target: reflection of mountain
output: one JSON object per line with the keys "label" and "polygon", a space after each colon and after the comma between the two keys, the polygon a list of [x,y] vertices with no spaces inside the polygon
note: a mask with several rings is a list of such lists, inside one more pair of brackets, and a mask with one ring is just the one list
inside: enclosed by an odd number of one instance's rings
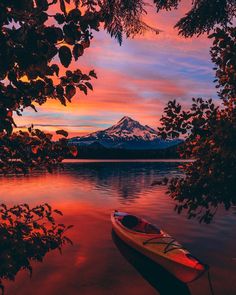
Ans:
{"label": "reflection of mountain", "polygon": [[151,286],[158,291],[160,295],[168,295],[172,294],[191,295],[187,285],[178,280],[172,275],[159,265],[155,263],[140,253],[136,251],[127,245],[112,231],[112,238],[115,244],[122,255],[139,273],[144,279],[148,281]]}
{"label": "reflection of mountain", "polygon": [[64,166],[73,169],[73,173],[81,184],[88,181],[93,184],[92,186],[99,190],[110,192],[117,195],[123,202],[132,201],[144,194],[145,192],[153,190],[152,184],[154,181],[162,179],[164,176],[168,176],[170,172],[172,173],[178,173],[178,163],[166,163],[144,162],[94,162],[90,163],[75,163],[70,166]]}
{"label": "reflection of mountain", "polygon": [[140,150],[165,149],[172,146],[178,145],[182,141],[178,140],[161,140],[156,130],[153,129],[146,125],[142,125],[137,121],[127,116],[122,118],[119,122],[107,129],[89,134],[85,136],[81,137],[75,137],[70,139],[70,143],[80,146],[86,146],[100,148],[124,149],[129,150]]}

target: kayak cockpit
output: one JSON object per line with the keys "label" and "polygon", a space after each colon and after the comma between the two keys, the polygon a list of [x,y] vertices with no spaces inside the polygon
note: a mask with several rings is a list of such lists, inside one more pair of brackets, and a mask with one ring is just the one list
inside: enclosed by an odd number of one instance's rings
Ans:
{"label": "kayak cockpit", "polygon": [[118,222],[124,227],[129,230],[136,232],[147,234],[155,234],[160,235],[161,233],[160,229],[156,227],[156,226],[152,224],[147,222],[144,220],[133,215],[128,214],[122,215],[124,214],[115,214],[115,216]]}

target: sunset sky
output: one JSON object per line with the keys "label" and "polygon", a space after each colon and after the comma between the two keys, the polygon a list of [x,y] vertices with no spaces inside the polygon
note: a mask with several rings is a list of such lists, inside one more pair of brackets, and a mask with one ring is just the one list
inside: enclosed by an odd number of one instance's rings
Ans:
{"label": "sunset sky", "polygon": [[36,126],[51,132],[62,128],[68,131],[71,136],[81,135],[108,127],[116,122],[126,115],[153,127],[157,127],[164,107],[168,100],[177,99],[186,106],[190,103],[192,97],[216,97],[216,91],[212,82],[214,78],[213,66],[210,60],[209,52],[210,42],[205,36],[189,39],[178,36],[178,31],[172,28],[176,22],[189,9],[185,1],[178,11],[164,12],[157,15],[154,8],[150,10],[148,15],[145,19],[147,23],[158,28],[163,31],[159,35],[149,32],[134,39],[124,40],[123,45],[119,46],[116,40],[112,39],[103,30],[95,34],[90,48],[86,50],[84,56],[71,66],[74,70],[77,66],[85,72],[95,68],[99,80],[93,81],[94,91],[87,96],[79,92],[73,102],[66,107],[55,101],[51,101],[38,108],[38,113],[28,110],[24,112],[24,116],[15,118],[18,126],[24,126],[32,123]]}

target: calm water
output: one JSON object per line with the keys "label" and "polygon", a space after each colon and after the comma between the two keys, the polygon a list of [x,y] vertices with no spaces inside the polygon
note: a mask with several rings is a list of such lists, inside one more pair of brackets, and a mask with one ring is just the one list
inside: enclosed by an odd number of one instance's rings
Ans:
{"label": "calm water", "polygon": [[215,294],[236,295],[236,241],[235,237],[236,229],[236,212],[220,213],[211,225],[201,225],[196,221],[189,221],[182,215],[177,215],[173,210],[174,204],[165,193],[165,187],[151,186],[152,182],[166,176],[180,174],[178,167],[179,163],[171,162],[118,162],[103,162],[84,161],[65,164],[65,170],[52,175],[45,173],[38,173],[25,177],[16,177],[0,178],[1,192],[1,201],[8,204],[27,203],[34,205],[46,202],[63,211],[64,215],[58,221],[75,225],[68,235],[74,242],[73,246],[64,246],[62,256],[57,251],[53,251],[46,255],[43,263],[33,263],[33,275],[31,279],[25,271],[18,272],[15,282],[6,282],[6,295],[68,295],[80,294],[85,295],[152,295],[157,294],[168,295],[175,294],[179,295],[192,294],[206,295],[210,294],[207,276],[203,276],[199,280],[187,285],[182,284],[173,278],[162,269],[130,249],[111,233],[110,212],[114,209],[120,209],[138,214],[155,223],[177,239],[198,258],[211,266],[211,275]]}

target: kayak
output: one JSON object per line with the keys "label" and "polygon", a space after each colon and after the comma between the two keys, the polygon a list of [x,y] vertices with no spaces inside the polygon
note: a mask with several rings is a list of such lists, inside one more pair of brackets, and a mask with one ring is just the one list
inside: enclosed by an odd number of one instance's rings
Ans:
{"label": "kayak", "polygon": [[118,236],[127,244],[153,261],[163,267],[181,281],[185,283],[188,283],[193,281],[200,277],[209,267],[201,262],[187,251],[184,247],[168,234],[154,225],[143,219],[133,215],[123,212],[114,211],[111,215],[111,220],[113,229]]}

